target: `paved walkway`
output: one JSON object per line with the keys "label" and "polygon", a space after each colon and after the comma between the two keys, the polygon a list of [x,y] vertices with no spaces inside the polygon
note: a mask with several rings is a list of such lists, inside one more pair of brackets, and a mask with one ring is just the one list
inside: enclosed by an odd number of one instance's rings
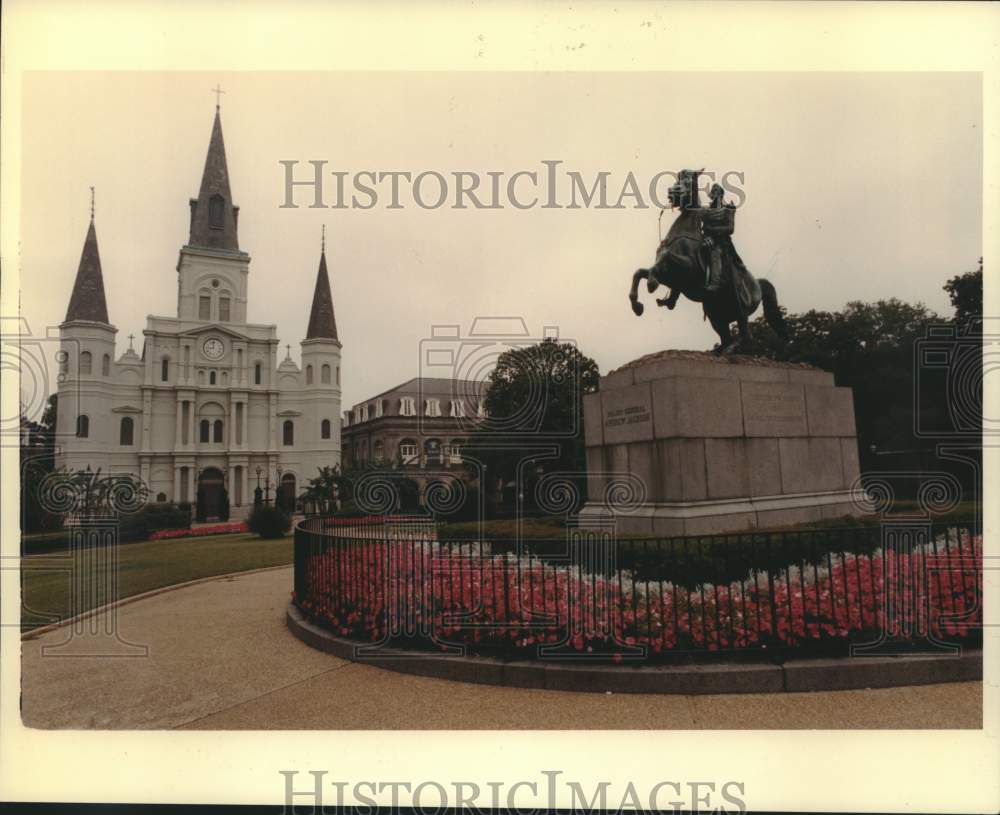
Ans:
{"label": "paved walkway", "polygon": [[92,634],[72,639],[62,652],[76,656],[43,655],[42,648],[66,641],[67,628],[22,643],[22,713],[25,725],[42,728],[354,729],[622,729],[981,728],[982,684],[977,682],[859,691],[717,696],[613,695],[494,687],[403,675],[338,659],[301,644],[285,627],[284,615],[291,585],[291,568],[220,579],[172,591],[120,607],[117,619],[122,639],[149,647],[147,656],[93,656],[88,653],[126,650],[122,646]]}

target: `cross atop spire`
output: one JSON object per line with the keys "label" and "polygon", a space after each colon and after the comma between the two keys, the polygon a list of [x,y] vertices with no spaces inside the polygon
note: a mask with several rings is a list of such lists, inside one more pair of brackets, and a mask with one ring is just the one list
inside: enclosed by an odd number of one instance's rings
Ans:
{"label": "cross atop spire", "polygon": [[321,224],[321,253],[325,253],[325,224]]}
{"label": "cross atop spire", "polygon": [[210,90],[216,94],[216,110],[219,111],[220,109],[220,96],[226,92],[221,89],[221,86],[218,82],[216,87]]}
{"label": "cross atop spire", "polygon": [[95,213],[95,187],[90,185],[90,219],[92,223],[94,221]]}

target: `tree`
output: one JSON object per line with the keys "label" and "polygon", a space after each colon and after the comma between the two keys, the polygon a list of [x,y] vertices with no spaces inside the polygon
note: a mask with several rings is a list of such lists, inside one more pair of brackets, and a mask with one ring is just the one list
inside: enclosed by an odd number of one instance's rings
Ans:
{"label": "tree", "polygon": [[368,462],[352,466],[341,474],[336,468],[332,468],[331,480],[340,504],[338,510],[347,514],[379,512],[390,513],[414,513],[420,510],[420,489],[416,481],[406,476],[401,457],[393,463]]}
{"label": "tree", "polygon": [[128,515],[137,511],[147,503],[149,498],[149,489],[139,477],[129,474],[115,474],[103,476],[101,470],[92,471],[89,466],[84,470],[73,471],[62,468],[49,472],[39,481],[38,490],[39,498],[42,492],[47,494],[48,510],[61,516],[70,515],[83,518],[96,518]]}
{"label": "tree", "polygon": [[323,512],[330,512],[335,506],[337,498],[346,499],[349,494],[348,484],[350,480],[341,475],[339,466],[324,466],[318,468],[318,475],[308,481],[303,498],[313,505],[314,511]]}
{"label": "tree", "polygon": [[[862,471],[949,469],[953,466],[937,457],[936,445],[947,436],[952,425],[948,401],[949,366],[940,369],[929,366],[918,352],[918,342],[928,342],[928,326],[945,326],[947,321],[921,303],[911,304],[892,298],[872,303],[850,302],[840,311],[815,311],[785,315],[791,334],[790,342],[782,343],[761,317],[753,322],[753,352],[775,359],[809,363],[833,373],[836,385],[852,388]],[[953,277],[945,284],[956,310],[955,321],[960,323],[981,314],[981,270]],[[954,345],[952,352],[961,350],[962,340],[940,340]],[[953,360],[958,357],[953,353],[944,355]],[[919,422],[921,434],[914,432]]]}
{"label": "tree", "polygon": [[[484,403],[487,419],[472,433],[462,456],[474,466],[476,462],[486,466],[488,495],[492,494],[495,483],[506,484],[517,481],[519,475],[533,477],[540,469],[580,473],[581,487],[586,468],[585,449],[583,434],[583,396],[599,388],[599,371],[596,362],[582,353],[572,344],[546,339],[534,345],[512,349],[502,353],[489,377]],[[557,455],[551,456],[539,448],[554,447]],[[532,450],[538,450],[538,462],[532,465]]]}
{"label": "tree", "polygon": [[781,342],[761,317],[753,323],[755,351],[774,359],[808,363],[833,373],[836,385],[853,388],[858,439],[863,464],[872,464],[872,444],[878,450],[918,450],[923,443],[914,437],[914,343],[926,335],[926,326],[941,319],[922,303],[912,304],[892,298],[874,303],[848,302],[841,312],[812,311],[785,316],[792,336],[787,344]]}
{"label": "tree", "polygon": [[983,261],[980,257],[978,270],[958,275],[948,280],[943,287],[948,294],[952,305],[955,310],[955,321],[965,324],[971,318],[981,318],[983,314]]}
{"label": "tree", "polygon": [[34,422],[26,416],[22,404],[20,417],[21,439],[20,459],[21,497],[21,524],[23,532],[31,533],[58,528],[60,521],[59,517],[45,510],[40,501],[40,489],[45,478],[55,470],[55,434],[58,399],[57,394],[51,394],[39,422]]}

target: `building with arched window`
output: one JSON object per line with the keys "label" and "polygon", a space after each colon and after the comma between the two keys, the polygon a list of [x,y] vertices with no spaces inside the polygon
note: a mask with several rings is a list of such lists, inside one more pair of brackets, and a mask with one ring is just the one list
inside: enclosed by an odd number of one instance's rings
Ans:
{"label": "building with arched window", "polygon": [[[233,202],[219,110],[214,119],[198,195],[189,204],[189,234],[180,249],[176,270],[177,285],[176,314],[148,317],[138,351],[130,337],[127,350],[116,355],[116,328],[110,323],[94,220],[90,220],[67,312],[59,331],[66,360],[60,363],[57,464],[63,468],[139,475],[154,495],[173,502],[195,502],[200,483],[211,497],[227,492],[233,517],[243,517],[251,505],[260,467],[262,488],[268,483],[272,498],[279,479],[299,490],[320,467],[340,465],[341,353],[324,245],[314,275],[305,271],[295,285],[304,289],[314,280],[311,307],[301,315],[309,321],[300,348],[301,367],[292,359],[290,346],[281,359],[276,326],[247,322],[251,258],[238,244],[239,209]],[[265,279],[263,289],[276,283]]]}
{"label": "building with arched window", "polygon": [[411,380],[357,404],[345,414],[342,430],[345,468],[350,468],[371,463],[403,469],[423,490],[437,471],[470,475],[463,466],[462,449],[469,435],[482,420],[481,404],[485,393],[485,382],[422,377]]}

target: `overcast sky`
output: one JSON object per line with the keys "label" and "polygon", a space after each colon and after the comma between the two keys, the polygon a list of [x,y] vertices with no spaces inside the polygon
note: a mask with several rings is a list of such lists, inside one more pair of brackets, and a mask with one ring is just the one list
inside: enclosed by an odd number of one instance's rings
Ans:
{"label": "overcast sky", "polygon": [[[127,334],[141,336],[146,314],[176,315],[177,253],[188,237],[188,199],[197,195],[214,112],[213,85],[222,84],[222,117],[233,196],[240,209],[239,246],[251,255],[248,319],[273,324],[295,360],[306,329],[323,222],[343,359],[344,407],[419,374],[421,344],[437,323],[469,326],[475,316],[521,316],[534,334],[551,325],[597,361],[602,373],[643,354],[666,348],[709,349],[716,339],[697,305],[683,299],[674,312],[656,308],[645,291],[646,315],[633,317],[626,297],[632,271],[651,262],[657,241],[657,208],[583,209],[420,210],[403,190],[403,209],[390,209],[387,181],[373,209],[313,209],[309,192],[297,192],[298,209],[284,209],[284,160],[299,160],[298,178],[309,177],[309,160],[325,160],[327,172],[544,172],[543,160],[562,160],[559,172],[578,171],[586,179],[605,169],[612,203],[631,171],[643,189],[655,173],[689,167],[743,173],[746,200],[737,217],[736,246],[752,271],[773,281],[781,304],[794,312],[895,296],[951,313],[942,285],[949,276],[975,268],[981,253],[981,83],[973,74],[363,73],[133,73],[29,74],[24,95],[21,259],[22,313],[36,335],[63,320],[89,218],[89,185],[97,187],[97,228],[111,322],[119,328],[119,355],[128,347]],[[325,196],[333,204],[335,183],[328,175]]]}

